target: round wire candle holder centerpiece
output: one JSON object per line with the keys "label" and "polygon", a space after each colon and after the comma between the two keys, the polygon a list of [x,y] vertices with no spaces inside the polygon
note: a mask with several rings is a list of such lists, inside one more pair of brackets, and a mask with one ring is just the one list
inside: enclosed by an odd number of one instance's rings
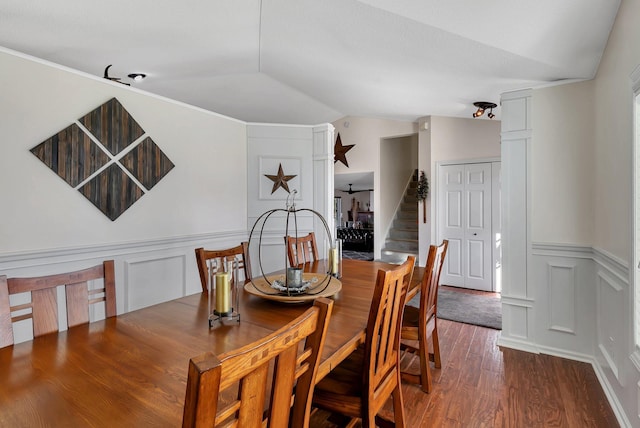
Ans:
{"label": "round wire candle holder centerpiece", "polygon": [[[286,201],[286,208],[274,209],[265,212],[257,219],[252,228],[249,235],[248,245],[250,249],[257,239],[258,247],[258,262],[261,278],[251,278],[245,285],[245,289],[252,294],[275,300],[290,301],[305,301],[312,300],[317,297],[335,294],[341,287],[341,283],[337,277],[339,276],[337,258],[340,257],[339,252],[335,251],[330,229],[325,219],[321,214],[314,210],[306,208],[297,209],[295,205],[295,196],[298,191],[294,189]],[[287,247],[285,238],[284,265],[283,273],[267,276],[264,271],[262,260],[262,248],[265,225],[275,213],[285,213],[285,237],[289,236],[297,242],[298,234],[297,214],[301,212],[308,212],[320,219],[324,227],[328,241],[332,246],[329,250],[329,260],[326,271],[321,273],[305,272],[302,266],[297,263],[293,266],[289,266],[288,262]]]}

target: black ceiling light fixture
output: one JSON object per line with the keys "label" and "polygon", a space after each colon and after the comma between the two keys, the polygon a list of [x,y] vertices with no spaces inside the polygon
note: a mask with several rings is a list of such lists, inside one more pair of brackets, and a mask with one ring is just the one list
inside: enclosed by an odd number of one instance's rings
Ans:
{"label": "black ceiling light fixture", "polygon": [[[123,79],[116,77],[109,76],[109,70],[111,66],[112,68],[112,63],[105,68],[104,72],[103,77],[108,80],[114,81],[121,84],[128,86],[131,84],[120,81]],[[128,77],[136,82],[139,82],[146,78],[146,74],[142,73],[131,73],[127,75],[129,76]]]}
{"label": "black ceiling light fixture", "polygon": [[104,71],[103,78],[123,84],[123,85],[130,86],[130,84],[123,82],[121,82],[121,78],[117,77],[113,77],[109,76],[109,68],[112,67],[112,64],[111,64],[107,66]]}
{"label": "black ceiling light fixture", "polygon": [[142,73],[130,73],[132,74],[128,74],[128,77],[138,82],[144,80],[142,79],[146,78],[146,74]]}
{"label": "black ceiling light fixture", "polygon": [[493,119],[495,116],[492,111],[492,109],[498,107],[496,103],[481,101],[483,102],[474,102],[473,105],[478,108],[477,109],[473,114],[473,118],[477,118],[482,116],[486,110],[489,110],[488,117],[489,119]]}

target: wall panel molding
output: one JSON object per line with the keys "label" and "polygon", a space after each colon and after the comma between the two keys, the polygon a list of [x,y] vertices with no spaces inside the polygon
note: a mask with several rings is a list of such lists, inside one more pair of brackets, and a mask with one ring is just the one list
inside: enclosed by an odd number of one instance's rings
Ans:
{"label": "wall panel molding", "polygon": [[[104,260],[113,259],[115,263],[117,313],[121,314],[130,310],[202,291],[195,258],[195,248],[202,247],[213,249],[232,248],[248,238],[248,232],[243,230],[166,238],[106,245],[67,248],[5,254],[0,257],[0,274],[13,277],[45,275],[81,269],[98,264]],[[279,236],[280,246],[284,248],[281,235]],[[59,304],[59,311],[65,310]]]}
{"label": "wall panel molding", "polygon": [[629,262],[624,261],[608,252],[604,250],[596,248],[593,248],[593,259],[600,267],[605,269],[610,273],[616,276],[621,281],[628,285],[629,283]]}
{"label": "wall panel molding", "polygon": [[160,257],[152,255],[130,259],[124,262],[124,271],[123,298],[124,312],[127,312],[182,297],[187,294],[187,280],[186,276],[187,264],[187,256],[183,253],[166,254]]}
{"label": "wall panel molding", "polygon": [[236,239],[240,241],[247,239],[248,233],[244,230],[228,231],[169,237],[116,243],[73,247],[47,249],[0,254],[0,272],[45,264],[47,260],[51,263],[59,263],[60,260],[71,259],[75,261],[95,259],[97,255],[104,257],[111,257],[120,255],[131,254],[187,245],[191,243],[224,240],[232,241]]}
{"label": "wall panel molding", "polygon": [[598,318],[597,341],[598,348],[608,367],[613,373],[617,380],[622,384],[620,368],[624,354],[623,344],[625,339],[625,333],[619,328],[623,323],[625,316],[624,311],[620,310],[624,307],[625,297],[625,287],[616,281],[616,277],[601,271],[597,273],[597,289],[598,303],[597,308]]}
{"label": "wall panel molding", "polygon": [[594,248],[587,246],[570,244],[546,243],[532,242],[532,255],[549,256],[554,256],[578,258],[593,259],[594,255]]}
{"label": "wall panel molding", "polygon": [[547,262],[547,273],[549,288],[547,303],[549,309],[547,321],[548,329],[564,333],[576,334],[577,316],[578,307],[576,307],[577,293],[577,273],[575,264],[564,264],[551,262]]}
{"label": "wall panel molding", "polygon": [[[633,350],[627,349],[627,338],[632,327],[624,321],[632,318],[626,303],[631,296],[629,263],[602,249],[580,245],[532,242],[532,277],[536,287],[536,299],[532,311],[548,320],[545,332],[540,325],[536,338],[536,346],[543,352],[575,359],[580,355],[592,353],[597,370],[609,375],[601,377],[623,386],[628,370],[637,370],[633,364]],[[540,296],[544,298],[545,306],[536,306]]]}

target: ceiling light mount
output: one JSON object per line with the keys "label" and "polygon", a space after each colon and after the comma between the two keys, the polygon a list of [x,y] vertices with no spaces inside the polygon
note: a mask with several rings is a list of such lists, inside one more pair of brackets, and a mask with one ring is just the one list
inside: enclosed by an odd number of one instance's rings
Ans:
{"label": "ceiling light mount", "polygon": [[146,79],[146,74],[142,73],[132,73],[127,76],[135,81],[142,81],[145,77]]}
{"label": "ceiling light mount", "polygon": [[493,119],[495,116],[492,111],[493,109],[497,107],[497,104],[495,103],[483,101],[478,101],[480,102],[474,102],[473,105],[477,108],[476,112],[474,112],[472,116],[475,118],[481,117],[487,109],[489,111],[488,115],[489,119]]}

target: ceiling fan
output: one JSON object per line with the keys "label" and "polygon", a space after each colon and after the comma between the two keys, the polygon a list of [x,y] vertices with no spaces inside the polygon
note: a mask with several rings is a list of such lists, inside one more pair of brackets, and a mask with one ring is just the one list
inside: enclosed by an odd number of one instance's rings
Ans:
{"label": "ceiling fan", "polygon": [[349,189],[344,191],[349,194],[351,194],[361,192],[369,191],[373,191],[373,189],[354,190],[352,188],[352,184],[349,184]]}

